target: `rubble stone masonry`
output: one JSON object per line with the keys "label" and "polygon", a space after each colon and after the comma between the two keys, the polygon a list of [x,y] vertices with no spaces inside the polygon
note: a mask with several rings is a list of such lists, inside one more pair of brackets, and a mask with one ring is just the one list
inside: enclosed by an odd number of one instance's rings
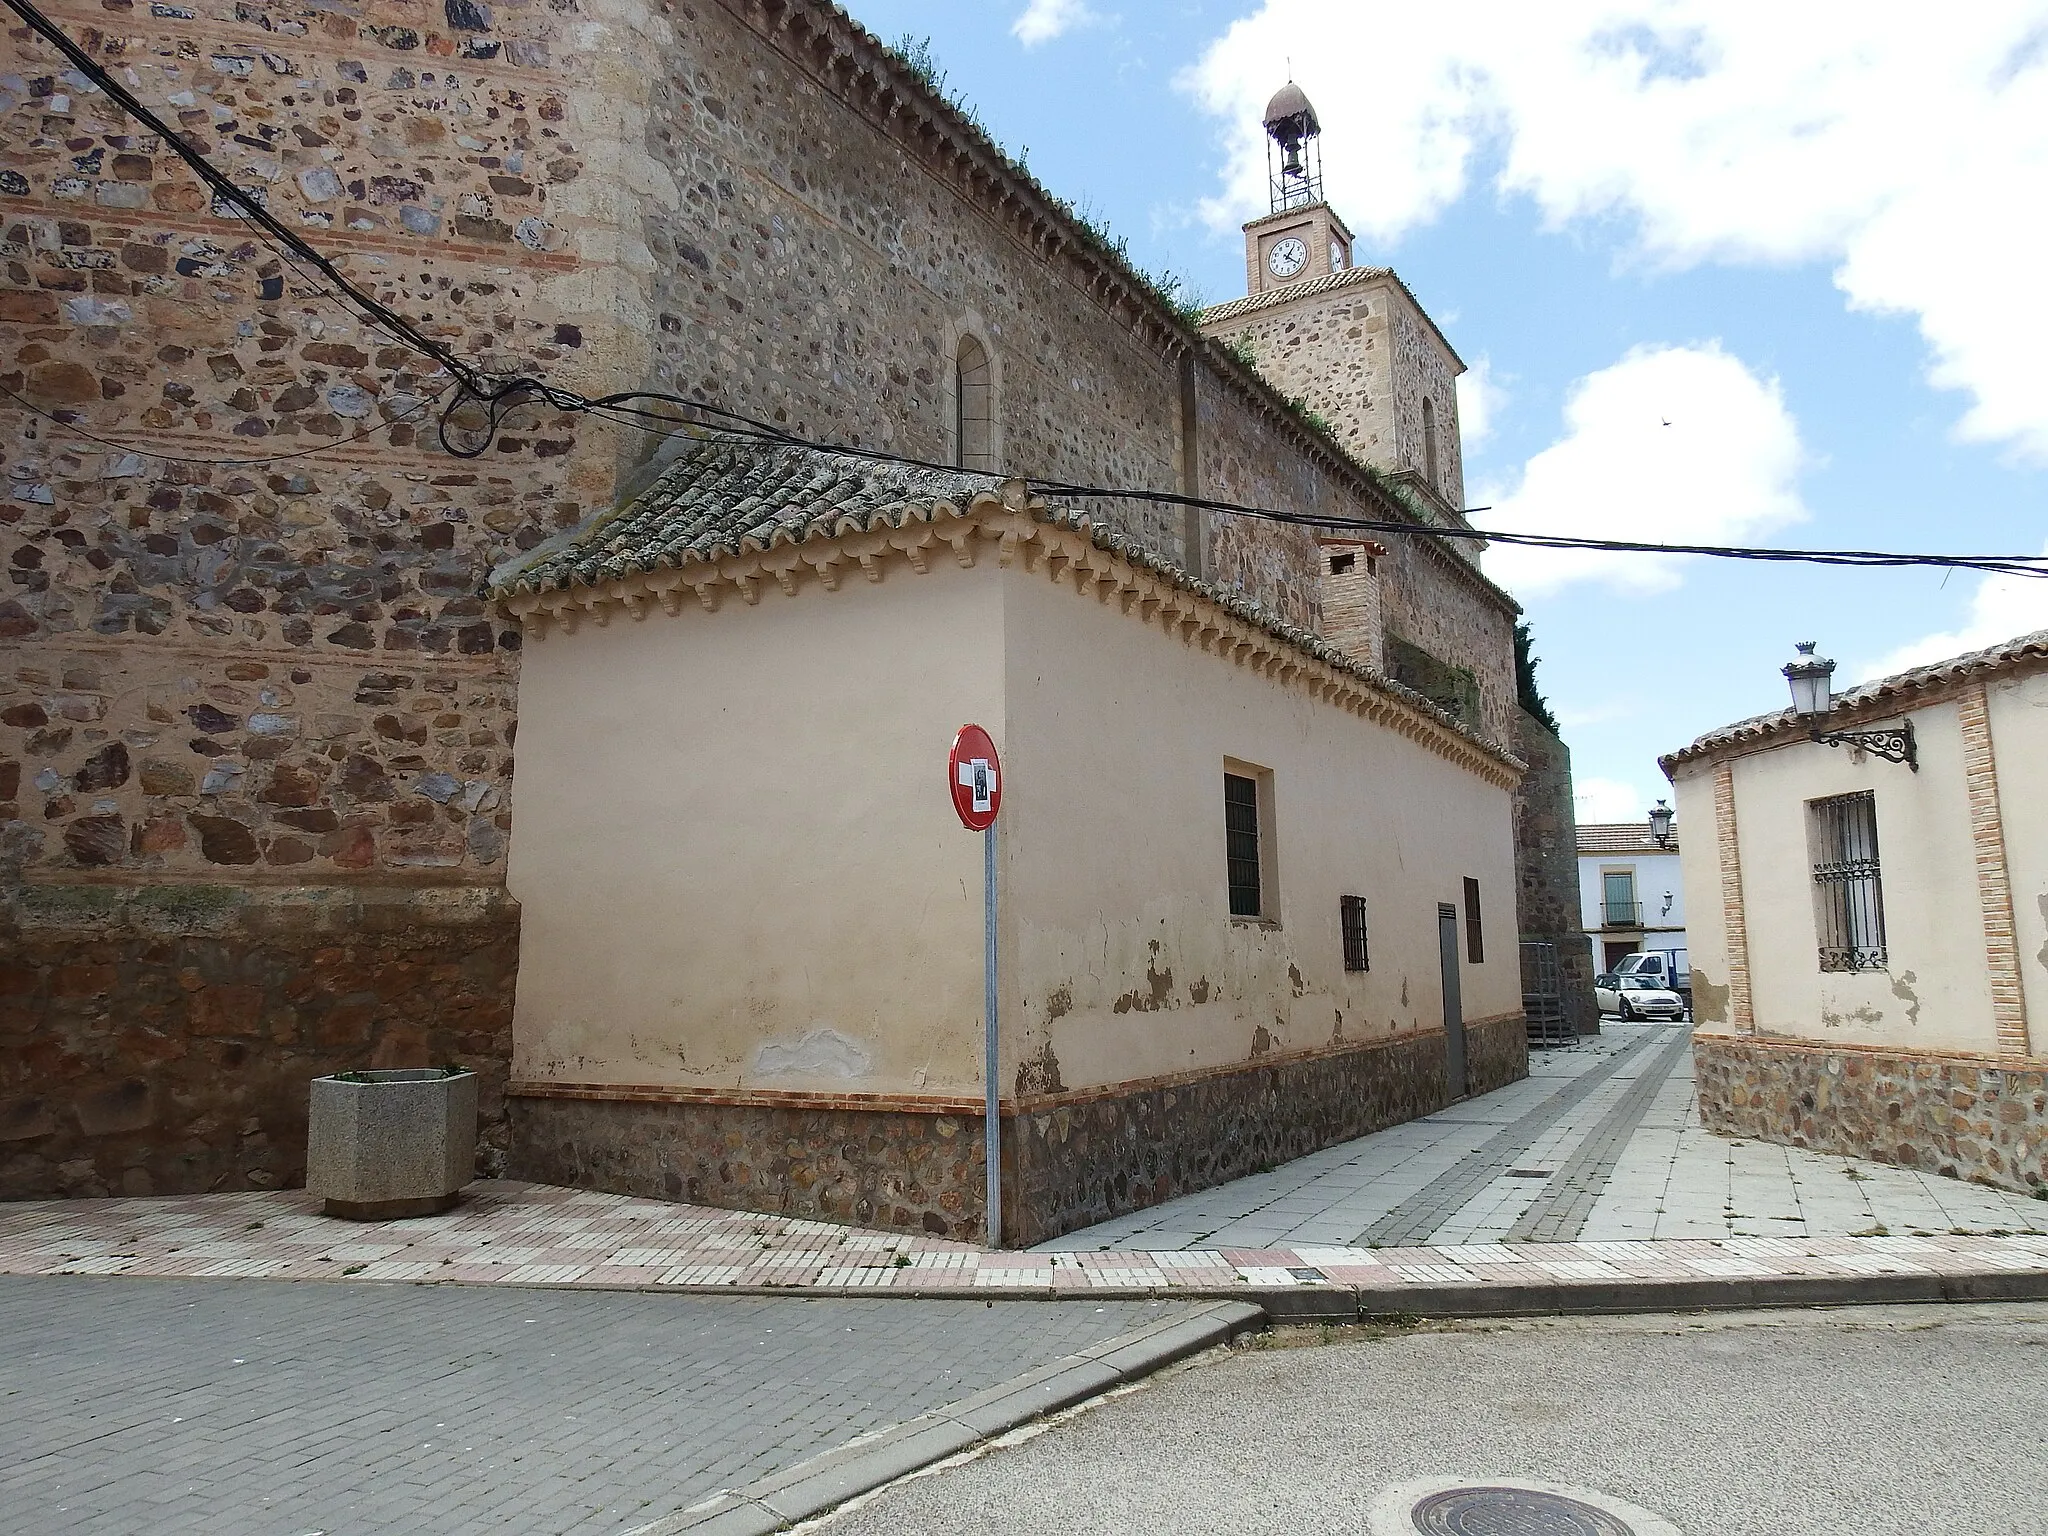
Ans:
{"label": "rubble stone masonry", "polygon": [[1526,710],[1519,714],[1518,753],[1529,765],[1515,796],[1519,936],[1525,941],[1547,942],[1556,945],[1564,1020],[1579,1034],[1598,1034],[1599,1017],[1591,983],[1595,968],[1590,943],[1582,926],[1575,812],[1569,747]]}
{"label": "rubble stone masonry", "polygon": [[1695,1046],[1699,1109],[1708,1128],[1720,1134],[1778,1142],[2031,1192],[2048,1189],[2048,1063],[1935,1056],[1878,1048],[1811,1045],[1750,1035],[1701,1034]]}
{"label": "rubble stone masonry", "polygon": [[[974,1240],[984,1231],[986,1162],[978,1106],[921,1107],[793,1095],[590,1096],[521,1093],[513,1099],[513,1177],[733,1208]],[[1439,1110],[1448,1102],[1445,1036],[1437,1029],[1230,1070],[1082,1092],[1058,1092],[1024,1100],[1004,1120],[1005,1238],[1024,1247]],[[1528,1047],[1521,1015],[1467,1022],[1468,1086],[1477,1095],[1528,1076]]]}
{"label": "rubble stone masonry", "polygon": [[[301,1177],[306,1080],[339,1067],[457,1061],[502,1077],[518,928],[504,891],[519,633],[478,596],[489,564],[574,522],[611,493],[610,459],[553,412],[518,410],[487,456],[467,463],[438,450],[430,424],[449,381],[430,363],[371,329],[207,195],[188,167],[18,26],[0,54],[0,340],[0,569],[0,875],[9,893],[0,960],[0,1195],[265,1187]],[[366,7],[68,1],[53,16],[214,161],[378,295],[483,367],[573,379],[605,317],[575,282],[588,221],[587,144],[570,86],[593,68],[558,9],[522,0]]]}

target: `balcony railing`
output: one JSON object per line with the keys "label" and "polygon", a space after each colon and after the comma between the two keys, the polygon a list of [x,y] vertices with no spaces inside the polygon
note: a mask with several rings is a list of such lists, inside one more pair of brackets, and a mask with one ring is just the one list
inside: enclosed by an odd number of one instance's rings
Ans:
{"label": "balcony railing", "polygon": [[1601,905],[1601,922],[1603,927],[1613,929],[1639,929],[1643,926],[1642,903],[1607,900]]}

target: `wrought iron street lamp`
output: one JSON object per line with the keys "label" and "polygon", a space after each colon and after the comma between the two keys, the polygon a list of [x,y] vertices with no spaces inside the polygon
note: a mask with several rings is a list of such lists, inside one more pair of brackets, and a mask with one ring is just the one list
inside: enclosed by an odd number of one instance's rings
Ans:
{"label": "wrought iron street lamp", "polygon": [[1836,665],[1832,660],[1816,656],[1817,642],[1798,642],[1796,659],[1781,669],[1790,687],[1795,715],[1810,723],[1810,738],[1816,743],[1833,746],[1848,745],[1917,771],[1917,749],[1911,720],[1903,721],[1899,726],[1864,730],[1825,731],[1819,725],[1832,711],[1832,678]]}
{"label": "wrought iron street lamp", "polygon": [[1660,847],[1669,847],[1675,812],[1661,798],[1647,815],[1653,840]]}

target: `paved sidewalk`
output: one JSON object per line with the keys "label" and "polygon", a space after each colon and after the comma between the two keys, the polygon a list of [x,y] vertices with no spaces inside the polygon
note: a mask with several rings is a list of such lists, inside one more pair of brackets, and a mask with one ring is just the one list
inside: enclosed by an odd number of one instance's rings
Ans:
{"label": "paved sidewalk", "polygon": [[1572,1047],[1532,1053],[1531,1078],[1431,1116],[1310,1155],[1281,1167],[1069,1234],[1042,1245],[1045,1251],[1291,1246],[1438,1247],[1532,1242],[2048,1233],[2048,1202],[1929,1174],[1791,1148],[1714,1137],[1699,1124],[1688,1027],[1609,1021],[1601,1034]]}
{"label": "paved sidewalk", "polygon": [[[451,1536],[611,1536],[659,1521],[725,1488],[743,1488],[860,1437],[949,1406],[1137,1330],[1206,1309],[1179,1302],[887,1302],[393,1287],[11,1278],[0,1281],[0,1531],[40,1536],[298,1536],[308,1532]],[[1115,1374],[1095,1368],[1083,1385],[1096,1392]]]}
{"label": "paved sidewalk", "polygon": [[324,1218],[304,1191],[0,1205],[0,1274],[242,1278],[461,1285],[984,1298],[1177,1296],[1251,1300],[1292,1315],[1388,1311],[1609,1309],[1651,1304],[1660,1289],[1667,1305],[1756,1304],[1777,1281],[1780,1300],[1857,1300],[1859,1284],[1878,1297],[2048,1294],[2048,1234],[2015,1230],[2009,1235],[1690,1239],[1567,1243],[1470,1244],[1397,1248],[1307,1244],[1152,1251],[989,1252],[956,1243],[534,1185],[478,1182],[461,1208],[442,1216],[370,1225]]}

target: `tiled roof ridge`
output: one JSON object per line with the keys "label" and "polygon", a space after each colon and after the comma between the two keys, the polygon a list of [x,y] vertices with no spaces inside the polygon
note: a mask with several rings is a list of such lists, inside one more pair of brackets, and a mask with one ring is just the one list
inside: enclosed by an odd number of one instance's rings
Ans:
{"label": "tiled roof ridge", "polygon": [[1576,840],[1581,852],[1641,851],[1649,853],[1679,852],[1680,838],[1675,828],[1665,843],[1657,843],[1645,822],[1603,823],[1580,822],[1576,828]]}
{"label": "tiled roof ridge", "polygon": [[[705,432],[648,486],[624,505],[499,566],[490,576],[486,594],[499,603],[581,588],[588,591],[643,575],[887,528],[982,516],[998,511],[1022,512],[1041,524],[1085,535],[1093,545],[1217,606],[1228,614],[1420,713],[1489,758],[1520,773],[1526,766],[1520,758],[1405,685],[1363,666],[1313,631],[1289,623],[1242,592],[1213,585],[1076,508],[1050,506],[1018,482],[982,472],[930,470],[797,445]],[[730,502],[724,523],[686,511],[681,531],[670,533],[677,507],[669,500],[708,483],[717,490],[758,487]],[[832,496],[823,508],[800,509],[793,495]],[[864,506],[852,492],[857,485],[871,488],[878,498]],[[637,533],[643,536],[638,549],[621,546]],[[743,514],[744,525],[732,526],[732,513]]]}
{"label": "tiled roof ridge", "polygon": [[[1881,715],[1892,711],[1881,706],[1909,703],[1912,696],[1990,674],[2036,658],[2048,658],[2048,630],[2038,630],[2001,643],[1860,684],[1833,699],[1833,715]],[[1672,767],[1732,746],[1755,744],[1806,728],[1806,722],[1789,708],[1745,719],[1704,734],[1688,745],[1658,758],[1668,778]]]}
{"label": "tiled roof ridge", "polygon": [[1203,310],[1196,323],[1205,329],[1210,325],[1297,300],[1321,295],[1355,283],[1389,281],[1401,292],[1460,368],[1466,366],[1454,347],[1405,281],[1392,266],[1373,265],[1352,267],[1317,278],[1243,296]]}

